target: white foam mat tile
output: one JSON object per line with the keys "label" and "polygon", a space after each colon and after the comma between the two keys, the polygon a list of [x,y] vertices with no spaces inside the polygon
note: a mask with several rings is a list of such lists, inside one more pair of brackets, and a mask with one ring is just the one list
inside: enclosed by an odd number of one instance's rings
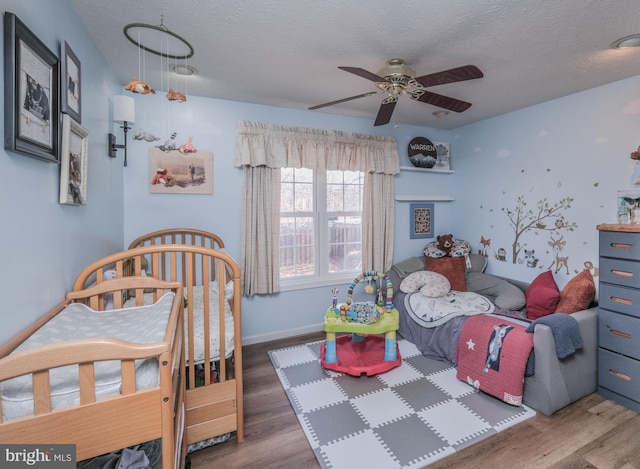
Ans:
{"label": "white foam mat tile", "polygon": [[407,382],[416,380],[422,377],[422,373],[405,363],[400,366],[383,373],[376,376],[384,383],[391,387]]}
{"label": "white foam mat tile", "polygon": [[488,431],[492,428],[488,423],[457,401],[453,399],[417,413],[439,436],[447,441],[451,445],[457,445]]}
{"label": "white foam mat tile", "polygon": [[352,399],[351,403],[361,415],[361,416],[370,426],[375,427],[388,422],[394,421],[413,413],[413,409],[409,406],[398,396],[389,389],[383,389],[383,390]]}
{"label": "white foam mat tile", "polygon": [[421,355],[420,351],[414,343],[402,339],[397,342],[401,357],[404,359],[409,357]]}
{"label": "white foam mat tile", "polygon": [[271,358],[274,360],[277,367],[283,368],[289,366],[318,360],[318,357],[310,351],[311,350],[305,345],[297,347],[294,347],[278,350],[271,352]]}
{"label": "white foam mat tile", "polygon": [[[399,469],[400,465],[386,450],[381,441],[378,440],[371,430],[367,430],[359,434],[351,436],[342,440],[323,446],[320,451],[325,461],[340,461],[340,465],[336,466],[328,464],[327,467],[334,469],[357,469],[361,468],[374,469]],[[357,451],[353,450],[357,447]]]}
{"label": "white foam mat tile", "polygon": [[426,378],[439,388],[455,398],[463,396],[476,391],[473,387],[457,379],[456,375],[457,371],[455,368],[449,368],[445,370],[428,375]]}
{"label": "white foam mat tile", "polygon": [[289,390],[293,398],[303,413],[340,402],[346,400],[347,398],[339,386],[331,379],[320,381],[294,387]]}

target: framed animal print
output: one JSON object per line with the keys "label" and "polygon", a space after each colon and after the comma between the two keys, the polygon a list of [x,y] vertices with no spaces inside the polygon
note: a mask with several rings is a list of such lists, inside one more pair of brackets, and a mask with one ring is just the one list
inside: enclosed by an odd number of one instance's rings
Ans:
{"label": "framed animal print", "polygon": [[13,13],[5,12],[4,19],[5,108],[5,150],[11,151],[55,163],[59,162],[59,60]]}
{"label": "framed animal print", "polygon": [[429,238],[434,238],[434,203],[412,203],[410,206],[410,239]]}
{"label": "framed animal print", "polygon": [[88,131],[79,124],[69,114],[63,114],[63,127],[61,169],[60,184],[60,204],[75,205],[85,205],[87,201],[88,156]]}
{"label": "framed animal print", "polygon": [[77,123],[81,124],[81,63],[66,41],[62,45],[62,55],[63,64],[61,90],[61,111],[70,115]]}

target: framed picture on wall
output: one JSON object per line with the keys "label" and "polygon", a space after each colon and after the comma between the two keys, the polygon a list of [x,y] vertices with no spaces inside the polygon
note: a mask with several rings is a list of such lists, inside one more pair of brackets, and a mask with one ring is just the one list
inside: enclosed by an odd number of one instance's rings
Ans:
{"label": "framed picture on wall", "polygon": [[58,147],[59,135],[59,59],[13,14],[5,11],[4,19],[5,108],[5,150],[14,152],[56,163],[60,160]]}
{"label": "framed picture on wall", "polygon": [[85,205],[87,200],[88,155],[88,131],[79,124],[69,114],[63,114],[63,126],[61,167],[60,184],[60,196],[59,203],[70,205]]}
{"label": "framed picture on wall", "polygon": [[434,203],[410,203],[410,239],[429,238],[434,238]]}
{"label": "framed picture on wall", "polygon": [[149,152],[149,193],[156,194],[190,194],[213,195],[213,152],[199,151],[186,155],[177,150],[164,151],[157,147],[150,147]]}
{"label": "framed picture on wall", "polygon": [[70,115],[77,123],[81,123],[81,83],[80,79],[81,69],[81,63],[66,41],[62,43],[62,67],[61,106],[61,111]]}

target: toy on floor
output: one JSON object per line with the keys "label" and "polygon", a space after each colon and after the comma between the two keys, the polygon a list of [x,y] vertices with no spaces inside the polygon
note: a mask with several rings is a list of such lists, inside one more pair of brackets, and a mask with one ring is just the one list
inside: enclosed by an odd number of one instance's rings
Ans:
{"label": "toy on floor", "polygon": [[[337,288],[332,289],[332,305],[326,312],[324,323],[326,339],[321,348],[321,365],[325,368],[357,376],[364,374],[370,376],[387,371],[401,364],[401,359],[396,340],[396,332],[399,327],[399,314],[392,303],[393,287],[390,279],[382,272],[368,271],[358,276],[349,286],[346,303],[337,305]],[[353,291],[357,283],[365,279],[369,282],[364,292],[374,293],[371,281],[380,281],[380,286],[377,290],[377,301],[353,302]],[[336,333],[352,333],[336,337]],[[382,292],[386,291],[386,302]],[[386,284],[386,290],[382,288]]]}

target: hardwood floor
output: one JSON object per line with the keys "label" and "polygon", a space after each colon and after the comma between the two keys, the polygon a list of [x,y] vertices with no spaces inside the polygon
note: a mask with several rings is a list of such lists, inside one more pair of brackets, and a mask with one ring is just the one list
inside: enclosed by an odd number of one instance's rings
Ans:
{"label": "hardwood floor", "polygon": [[[640,469],[640,415],[594,393],[549,417],[539,414],[526,421],[430,465],[429,469],[452,468],[560,468],[565,469],[600,468]],[[228,469],[273,469],[294,468],[315,469],[320,467],[295,416],[266,352],[278,348],[324,339],[324,333],[315,333],[293,338],[243,347],[245,398],[245,442],[237,444],[234,436],[225,443],[191,453],[191,467],[195,469],[218,467]]]}

